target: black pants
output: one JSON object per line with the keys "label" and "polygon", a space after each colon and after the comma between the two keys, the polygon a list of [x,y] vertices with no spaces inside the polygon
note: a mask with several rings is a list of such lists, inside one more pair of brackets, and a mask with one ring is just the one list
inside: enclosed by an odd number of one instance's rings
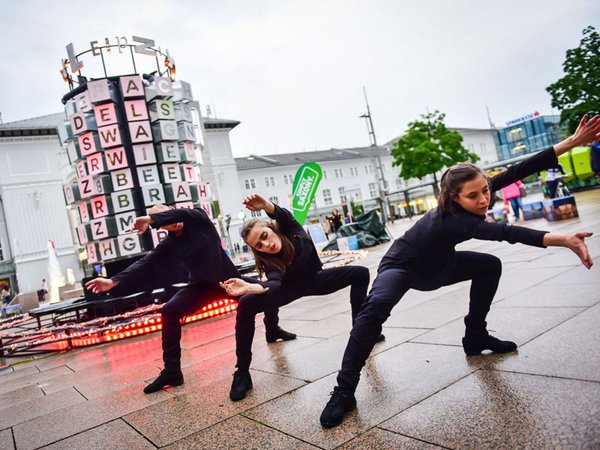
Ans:
{"label": "black pants", "polygon": [[[180,345],[181,333],[181,319],[185,316],[190,315],[197,311],[203,306],[215,300],[226,298],[231,298],[219,285],[210,283],[193,283],[179,290],[163,307],[161,312],[162,316],[162,343],[164,367],[167,372],[176,372],[181,370],[181,349]],[[269,317],[270,322],[278,323],[278,309],[274,308],[264,315]]]}
{"label": "black pants", "polygon": [[378,275],[363,307],[356,318],[342,361],[342,366],[337,378],[338,388],[344,392],[354,393],[359,382],[360,372],[372,350],[377,338],[381,332],[383,323],[387,320],[393,308],[410,288],[424,291],[433,290],[445,285],[451,285],[462,281],[471,280],[469,311],[465,318],[466,336],[477,336],[487,334],[485,319],[497,289],[502,269],[501,262],[497,257],[487,254],[466,251],[456,252],[457,261],[456,268],[447,279],[437,286],[426,282],[413,280],[405,269],[400,268],[383,270]]}
{"label": "black pants", "polygon": [[546,181],[546,185],[547,185],[549,191],[549,195],[550,199],[554,199],[556,196],[557,189],[560,181],[562,181],[560,179],[556,179],[554,180],[550,180]]}
{"label": "black pants", "polygon": [[242,370],[248,370],[251,364],[252,354],[251,350],[255,329],[255,318],[258,313],[265,312],[265,325],[273,326],[272,314],[266,315],[271,311],[287,304],[301,297],[313,295],[326,295],[351,285],[350,297],[352,317],[356,317],[365,299],[370,278],[368,269],[360,266],[346,266],[336,268],[326,269],[318,273],[314,281],[304,286],[289,286],[283,285],[278,289],[261,294],[246,294],[239,299],[236,320],[236,343],[237,367]]}

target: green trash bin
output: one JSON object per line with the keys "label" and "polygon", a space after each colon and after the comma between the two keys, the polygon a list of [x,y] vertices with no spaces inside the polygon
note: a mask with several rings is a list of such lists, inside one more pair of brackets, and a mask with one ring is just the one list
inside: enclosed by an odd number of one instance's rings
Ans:
{"label": "green trash bin", "polygon": [[[566,152],[558,157],[558,162],[564,169],[567,176],[563,177],[563,181],[566,183],[571,181],[575,179],[575,173],[572,162],[570,152]],[[543,177],[545,180],[545,172]]]}
{"label": "green trash bin", "polygon": [[573,163],[574,172],[577,177],[582,180],[592,177],[594,173],[591,166],[591,151],[590,147],[577,147],[571,150],[571,154]]}

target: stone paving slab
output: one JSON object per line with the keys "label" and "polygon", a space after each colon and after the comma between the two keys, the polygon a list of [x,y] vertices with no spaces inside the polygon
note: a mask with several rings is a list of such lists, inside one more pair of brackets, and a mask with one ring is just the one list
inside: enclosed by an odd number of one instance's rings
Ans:
{"label": "stone paving slab", "polygon": [[600,302],[600,291],[597,284],[572,284],[559,286],[543,283],[543,284],[526,289],[518,293],[507,296],[503,301],[495,304],[493,308],[528,307],[590,307]]}
{"label": "stone paving slab", "polygon": [[600,382],[600,326],[600,304],[584,311],[539,337],[524,345],[519,349],[518,357],[508,358],[497,365],[496,369],[526,373],[539,374],[556,377],[572,378]]}
{"label": "stone paving slab", "polygon": [[0,385],[0,394],[4,394],[26,386],[39,385],[53,378],[72,373],[72,370],[65,366],[59,366],[59,367],[42,372],[34,371],[36,372],[30,375],[21,376],[19,372],[15,372],[1,381]]}
{"label": "stone paving slab", "polygon": [[0,395],[0,414],[2,414],[2,410],[16,404],[44,397],[45,394],[43,390],[38,386],[29,385],[24,387],[13,390]]}
{"label": "stone paving slab", "polygon": [[[594,284],[600,288],[600,276],[598,272],[598,267],[594,266],[591,271],[580,265],[553,277],[549,278],[545,284],[551,286],[562,286],[586,284]],[[595,264],[599,264],[598,263],[595,259]],[[600,290],[598,295],[600,296]]]}
{"label": "stone paving slab", "polygon": [[423,328],[432,329],[442,326],[460,317],[463,317],[467,313],[469,300],[467,283],[458,283],[457,289],[413,307],[409,309],[401,310],[394,309],[384,326],[391,327]]}
{"label": "stone paving slab", "polygon": [[13,437],[11,429],[8,429],[0,431],[0,448],[4,450],[13,450],[15,449],[14,444]]}
{"label": "stone paving slab", "polygon": [[461,380],[381,424],[382,428],[449,448],[471,449],[492,448],[527,448],[552,449],[598,448],[600,444],[600,384],[588,382],[494,371],[479,371]]}
{"label": "stone paving slab", "polygon": [[41,448],[44,450],[75,450],[84,448],[89,449],[115,450],[130,449],[138,450],[155,449],[156,447],[149,442],[145,437],[138,433],[131,427],[122,420],[118,419],[107,423],[50,445]]}
{"label": "stone paving slab", "polygon": [[[582,312],[585,308],[549,308],[542,312],[537,308],[500,308],[504,301],[493,304],[488,317],[488,329],[491,334],[503,340],[511,340],[521,346],[548,331],[567,320]],[[461,346],[465,328],[463,319],[461,318],[450,323],[423,334],[411,340],[411,342]]]}
{"label": "stone paving slab", "polygon": [[248,418],[239,415],[218,423],[213,426],[191,435],[163,448],[170,450],[204,450],[218,447],[225,449],[258,449],[281,450],[309,450],[318,448],[293,437],[274,430]]}
{"label": "stone paving slab", "polygon": [[[314,381],[338,371],[340,367],[343,353],[349,338],[349,333],[345,333],[317,343],[307,348],[270,361],[256,362],[251,366],[255,369],[295,377],[307,381]],[[423,332],[422,330],[406,329],[386,329],[386,341],[374,345],[372,356],[407,341]]]}
{"label": "stone paving slab", "polygon": [[253,382],[260,387],[252,390],[244,400],[237,402],[231,402],[228,397],[230,383],[225,383],[221,381],[198,388],[193,392],[163,401],[125,416],[124,419],[156,445],[160,447],[170,444],[193,433],[222,421],[256,405],[277,397],[304,385],[304,382],[290,378],[252,371]]}
{"label": "stone paving slab", "polygon": [[359,436],[336,449],[339,450],[396,450],[400,449],[407,450],[434,450],[441,449],[441,447],[419,440],[404,436],[400,434],[378,428],[374,428]]}
{"label": "stone paving slab", "polygon": [[116,391],[108,395],[53,412],[17,425],[13,427],[14,436],[18,449],[33,449],[50,444],[111,421],[137,410],[172,397],[168,392],[161,392],[148,396],[141,395],[142,385]]}
{"label": "stone paving slab", "polygon": [[335,375],[330,375],[248,411],[245,415],[292,436],[303,436],[305,440],[314,445],[328,449],[334,448],[353,438],[401,411],[466,376],[474,370],[467,363],[462,350],[454,347],[406,343],[371,357],[363,372],[361,381],[356,394],[358,405],[357,409],[349,413],[344,423],[336,428],[327,430],[320,426],[318,418],[328,399],[327,393],[331,391],[335,384]]}
{"label": "stone paving slab", "polygon": [[[28,364],[26,365],[22,364],[9,368],[11,369],[0,371],[0,383],[4,382],[11,379],[14,374],[17,373],[19,377],[29,375],[35,374],[39,372],[38,368],[32,364]],[[11,363],[14,364],[18,362],[11,359]],[[27,363],[32,359],[28,359],[24,361]]]}
{"label": "stone paving slab", "polygon": [[34,418],[43,416],[55,411],[72,406],[76,404],[85,402],[87,399],[74,389],[71,388],[49,395],[16,404],[2,410],[0,417],[0,429],[8,428],[15,425],[25,422]]}

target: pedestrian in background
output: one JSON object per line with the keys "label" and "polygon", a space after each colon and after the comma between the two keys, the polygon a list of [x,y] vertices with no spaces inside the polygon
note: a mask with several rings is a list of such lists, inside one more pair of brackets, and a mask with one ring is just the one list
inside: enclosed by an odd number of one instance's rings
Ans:
{"label": "pedestrian in background", "polygon": [[512,208],[515,220],[520,220],[520,212],[522,208],[522,193],[521,191],[523,183],[519,180],[507,186],[501,188],[502,195],[504,200],[508,200]]}
{"label": "pedestrian in background", "polygon": [[548,189],[549,197],[551,199],[556,197],[558,187],[561,182],[563,177],[566,173],[562,165],[558,164],[554,167],[549,168],[545,171],[546,175],[545,182]]}
{"label": "pedestrian in background", "polygon": [[337,208],[334,208],[330,217],[329,216],[329,220],[331,231],[332,233],[336,233],[343,224],[344,222],[344,218],[339,212]]}

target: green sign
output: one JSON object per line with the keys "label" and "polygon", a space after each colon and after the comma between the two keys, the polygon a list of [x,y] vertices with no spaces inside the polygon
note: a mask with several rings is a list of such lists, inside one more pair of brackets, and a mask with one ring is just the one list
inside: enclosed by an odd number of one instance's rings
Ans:
{"label": "green sign", "polygon": [[293,185],[292,204],[293,214],[296,220],[302,225],[304,224],[317,189],[319,183],[322,177],[322,171],[320,166],[314,162],[307,162],[300,167],[296,173]]}

